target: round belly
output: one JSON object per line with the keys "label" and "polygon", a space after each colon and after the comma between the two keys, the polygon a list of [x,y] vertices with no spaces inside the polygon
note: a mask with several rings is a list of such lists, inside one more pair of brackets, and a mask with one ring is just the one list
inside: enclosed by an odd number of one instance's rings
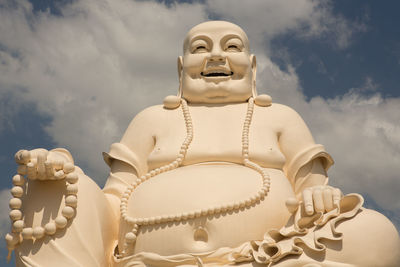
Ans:
{"label": "round belly", "polygon": [[[235,247],[247,241],[262,239],[265,232],[273,228],[278,229],[286,223],[290,215],[285,205],[286,198],[294,197],[293,191],[282,171],[274,169],[268,169],[271,181],[270,191],[264,199],[249,207],[237,210],[217,213],[180,221],[153,225],[140,226],[135,246],[132,253],[151,252],[163,255],[170,255],[210,251],[223,247]],[[225,163],[208,163],[182,167],[156,176],[140,185],[132,194],[128,202],[128,215],[135,218],[146,218],[167,215],[174,215],[201,209],[206,209],[244,200],[258,192],[262,186],[261,175],[255,171],[241,165]],[[126,232],[132,229],[123,221],[120,226],[121,243]]]}

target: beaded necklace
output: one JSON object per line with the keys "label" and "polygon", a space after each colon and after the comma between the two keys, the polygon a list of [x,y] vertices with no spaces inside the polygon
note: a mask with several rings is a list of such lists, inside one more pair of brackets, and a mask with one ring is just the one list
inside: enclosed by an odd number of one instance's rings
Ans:
{"label": "beaded necklace", "polygon": [[120,257],[126,256],[129,250],[131,250],[136,241],[140,226],[145,225],[153,225],[171,222],[180,222],[200,217],[214,214],[217,215],[229,211],[237,211],[243,208],[248,208],[259,201],[264,199],[270,189],[270,176],[263,168],[249,159],[249,131],[254,109],[254,99],[250,98],[248,102],[248,106],[242,133],[242,153],[243,165],[257,171],[261,175],[263,183],[262,187],[258,192],[243,200],[224,204],[214,207],[206,209],[199,209],[181,213],[144,218],[133,218],[127,214],[127,209],[128,201],[133,191],[141,184],[147,180],[159,174],[178,168],[182,163],[185,157],[190,144],[193,138],[193,125],[188,106],[186,101],[182,98],[180,101],[186,127],[186,138],[182,144],[177,158],[172,162],[163,166],[150,171],[133,182],[126,190],[122,196],[121,200],[120,209],[121,217],[126,223],[132,227],[132,230],[125,235],[125,242]]}

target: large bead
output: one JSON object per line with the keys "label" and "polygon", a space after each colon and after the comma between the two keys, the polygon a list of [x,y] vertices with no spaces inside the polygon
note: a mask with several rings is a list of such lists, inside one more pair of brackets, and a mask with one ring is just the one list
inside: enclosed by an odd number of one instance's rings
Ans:
{"label": "large bead", "polygon": [[78,179],[78,174],[74,172],[72,173],[68,173],[66,177],[66,181],[71,184],[75,184],[77,182],[79,178]]}
{"label": "large bead", "polygon": [[13,233],[14,232],[21,232],[23,229],[24,225],[24,221],[22,220],[18,220],[14,222],[12,226]]}
{"label": "large bead", "polygon": [[17,210],[11,210],[9,214],[11,220],[15,221],[21,219],[22,217],[22,213],[21,211],[16,209]]}
{"label": "large bead", "polygon": [[64,207],[62,211],[62,215],[68,219],[72,218],[74,216],[75,212],[75,210],[71,207],[68,206]]}
{"label": "large bead", "polygon": [[21,175],[26,175],[27,173],[27,166],[25,165],[19,165],[17,168],[17,173]]}
{"label": "large bead", "polygon": [[73,194],[71,195],[76,195],[78,191],[78,187],[77,184],[69,184],[66,189],[67,190],[67,194],[69,195]]}
{"label": "large bead", "polygon": [[24,191],[22,187],[20,186],[15,186],[11,189],[11,193],[13,197],[20,197],[22,196]]}
{"label": "large bead", "polygon": [[33,230],[33,236],[35,239],[39,239],[43,237],[44,237],[45,231],[43,227],[37,226],[39,227],[35,227]]}
{"label": "large bead", "polygon": [[168,95],[170,96],[165,97],[163,102],[164,106],[164,108],[169,109],[175,109],[179,107],[180,106],[181,98],[177,96],[172,95]]}
{"label": "large bead", "polygon": [[16,186],[22,186],[25,182],[25,180],[23,176],[19,174],[15,175],[14,175],[12,179],[12,183]]}
{"label": "large bead", "polygon": [[58,216],[55,220],[56,227],[59,229],[63,229],[67,224],[67,222],[68,222],[66,218],[62,216]]}
{"label": "large bead", "polygon": [[23,239],[28,240],[28,239],[32,239],[33,235],[33,229],[30,227],[26,228],[25,227],[22,231],[22,235]]}
{"label": "large bead", "polygon": [[57,229],[56,224],[54,222],[50,222],[46,224],[44,228],[45,229],[45,233],[48,235],[52,235],[55,234],[55,233]]}
{"label": "large bead", "polygon": [[22,203],[21,199],[17,198],[13,198],[9,201],[9,205],[11,209],[20,209],[22,205]]}
{"label": "large bead", "polygon": [[68,195],[65,199],[65,203],[67,206],[74,207],[74,208],[77,207],[77,197],[74,195]]}

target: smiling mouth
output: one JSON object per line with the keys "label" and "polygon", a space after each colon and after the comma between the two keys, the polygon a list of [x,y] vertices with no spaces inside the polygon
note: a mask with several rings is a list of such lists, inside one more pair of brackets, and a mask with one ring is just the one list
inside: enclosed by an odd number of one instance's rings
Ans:
{"label": "smiling mouth", "polygon": [[215,71],[211,71],[209,72],[201,72],[201,76],[208,77],[226,77],[234,75],[232,71],[228,72]]}

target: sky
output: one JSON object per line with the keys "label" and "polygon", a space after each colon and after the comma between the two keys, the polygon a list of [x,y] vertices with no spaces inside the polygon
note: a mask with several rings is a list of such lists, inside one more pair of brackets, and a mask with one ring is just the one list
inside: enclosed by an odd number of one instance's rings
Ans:
{"label": "sky", "polygon": [[[12,156],[20,149],[65,147],[73,154],[75,162],[102,187],[108,175],[108,168],[102,160],[101,152],[109,149],[110,144],[119,140],[132,118],[145,107],[161,103],[165,96],[176,93],[178,87],[176,59],[182,52],[182,40],[189,29],[200,22],[217,19],[230,21],[241,26],[248,33],[252,52],[257,58],[257,92],[271,95],[273,101],[291,106],[304,118],[317,143],[322,143],[335,160],[335,165],[329,170],[330,184],[341,188],[344,193],[361,193],[366,200],[366,205],[383,213],[400,229],[400,115],[400,19],[397,14],[400,7],[399,1],[347,0],[278,0],[161,1],[107,0],[0,0],[0,172],[0,233],[2,237],[9,230],[8,203],[11,180],[17,169]],[[0,242],[0,266],[14,266],[5,263],[6,251],[4,242]]]}

